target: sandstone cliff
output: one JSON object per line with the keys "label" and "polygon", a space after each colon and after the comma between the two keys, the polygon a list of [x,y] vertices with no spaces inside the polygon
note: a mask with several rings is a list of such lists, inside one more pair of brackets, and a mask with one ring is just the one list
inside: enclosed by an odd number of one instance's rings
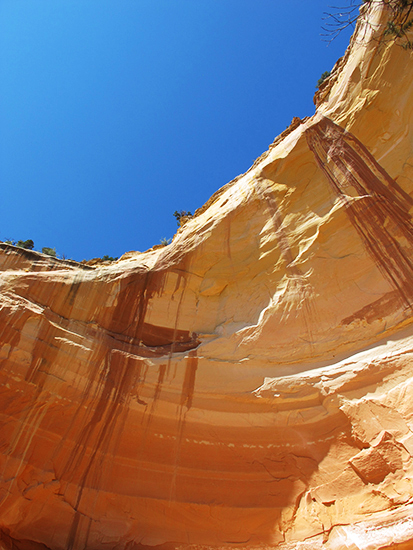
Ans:
{"label": "sandstone cliff", "polygon": [[293,125],[248,172],[218,192],[199,213],[179,230],[171,245],[141,254],[129,254],[114,264],[89,268],[0,245],[0,548],[67,550],[195,549],[212,548],[346,549],[411,548],[413,544],[413,220],[413,53],[390,40],[380,40],[388,12],[377,2],[360,22],[347,52],[317,96],[316,116]]}

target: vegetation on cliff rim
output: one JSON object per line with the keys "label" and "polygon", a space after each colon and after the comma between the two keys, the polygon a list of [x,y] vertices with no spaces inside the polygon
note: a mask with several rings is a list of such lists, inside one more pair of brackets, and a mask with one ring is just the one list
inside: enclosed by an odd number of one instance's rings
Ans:
{"label": "vegetation on cliff rim", "polygon": [[183,225],[186,221],[192,217],[192,213],[189,211],[182,210],[178,211],[175,211],[172,215],[176,218],[177,224],[179,227]]}
{"label": "vegetation on cliff rim", "polygon": [[[34,242],[32,239],[24,240],[26,241],[20,240],[16,241],[12,239],[9,239],[4,241],[7,244],[28,250],[34,250]],[[47,247],[43,247],[41,250],[42,253],[53,257],[57,257],[57,253],[55,248]]]}
{"label": "vegetation on cliff rim", "polygon": [[[174,211],[173,215],[176,219],[178,226],[184,225],[189,219],[193,217],[192,213],[190,211],[181,210],[179,211]],[[31,238],[25,241],[21,240],[17,241],[10,239],[3,241],[8,244],[29,250],[34,250],[34,242]],[[55,248],[47,247],[43,247],[41,251],[44,254],[57,258],[58,256]],[[102,258],[95,258],[89,261],[100,260],[104,262],[113,262],[118,260],[118,257],[113,257],[105,254]],[[167,246],[172,242],[172,238],[167,238],[165,237],[160,240],[160,245],[154,245],[157,246]],[[64,254],[61,259],[67,259]],[[87,260],[83,260],[83,262],[87,262]]]}
{"label": "vegetation on cliff rim", "polygon": [[330,71],[324,71],[321,76],[317,82],[317,83],[316,87],[319,88],[323,83],[330,75],[331,74]]}
{"label": "vegetation on cliff rim", "polygon": [[[27,250],[34,250],[34,242],[32,239],[24,240],[26,241],[20,240],[16,241],[12,239],[8,239],[4,241],[4,243],[21,248]],[[42,247],[41,251],[42,253],[55,258],[59,258],[55,248],[49,247]],[[99,260],[112,262],[118,260],[118,257],[113,257],[105,254],[102,258],[96,258]],[[62,254],[61,259],[65,260],[70,259],[63,255]],[[83,260],[84,262],[87,260]]]}
{"label": "vegetation on cliff rim", "polygon": [[385,5],[390,12],[390,17],[383,32],[381,38],[387,37],[397,39],[405,39],[400,45],[406,49],[413,49],[413,42],[408,37],[408,32],[413,26],[413,0],[348,0],[347,6],[333,6],[331,12],[325,14],[325,25],[322,29],[326,32],[323,36],[327,37],[329,41],[333,40],[341,32],[349,26],[354,26],[358,19],[360,8],[365,5],[369,6],[373,4],[378,4]]}

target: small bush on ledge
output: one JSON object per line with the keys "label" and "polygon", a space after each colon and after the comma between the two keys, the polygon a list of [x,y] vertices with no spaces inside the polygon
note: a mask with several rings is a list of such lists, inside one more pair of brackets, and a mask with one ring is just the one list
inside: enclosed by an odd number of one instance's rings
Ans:
{"label": "small bush on ledge", "polygon": [[176,218],[177,224],[179,227],[183,225],[188,219],[192,218],[192,213],[189,211],[180,210],[182,211],[175,211],[172,215]]}
{"label": "small bush on ledge", "polygon": [[47,247],[43,247],[42,249],[42,253],[56,258],[57,256],[56,249],[54,248]]}
{"label": "small bush on ledge", "polygon": [[316,87],[319,88],[323,83],[330,75],[330,71],[324,71],[321,76],[317,82],[317,83]]}

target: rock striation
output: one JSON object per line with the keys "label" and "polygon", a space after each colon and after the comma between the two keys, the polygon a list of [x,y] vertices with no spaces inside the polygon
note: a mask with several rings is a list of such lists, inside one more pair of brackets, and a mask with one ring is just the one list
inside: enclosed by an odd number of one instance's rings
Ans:
{"label": "rock striation", "polygon": [[216,193],[202,210],[180,228],[171,245],[141,253],[129,253],[111,265],[81,266],[1,244],[0,258],[0,548],[24,550],[102,550],[264,548],[312,550],[411,548],[413,544],[413,78],[413,54],[394,41],[381,39],[388,13],[382,3],[372,3],[363,13],[347,51],[317,95],[317,113],[311,118],[295,122],[246,173]]}

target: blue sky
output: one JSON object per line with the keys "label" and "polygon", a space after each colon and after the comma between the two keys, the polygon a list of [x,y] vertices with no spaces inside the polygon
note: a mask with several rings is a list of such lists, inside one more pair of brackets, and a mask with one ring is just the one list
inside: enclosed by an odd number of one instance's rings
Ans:
{"label": "blue sky", "polygon": [[34,239],[36,249],[54,246],[59,254],[78,260],[104,256],[119,256],[128,250],[145,250],[176,232],[175,210],[194,210],[206,202],[213,192],[245,170],[289,124],[294,116],[310,116],[315,112],[312,100],[318,78],[344,54],[351,32],[343,33],[329,45],[321,39],[323,13],[329,10],[330,0],[0,0],[0,239]]}

